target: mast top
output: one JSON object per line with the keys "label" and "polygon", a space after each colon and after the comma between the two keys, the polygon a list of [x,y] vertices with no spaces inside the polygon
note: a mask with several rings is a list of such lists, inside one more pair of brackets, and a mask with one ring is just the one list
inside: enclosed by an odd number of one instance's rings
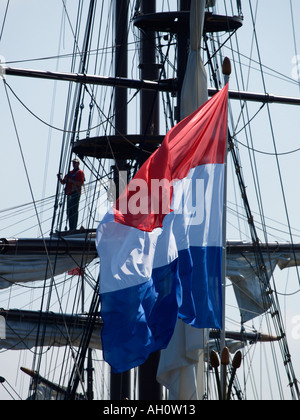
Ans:
{"label": "mast top", "polygon": [[[188,33],[189,29],[190,11],[178,11],[174,12],[164,12],[148,14],[139,14],[134,19],[134,25],[140,29],[145,31],[150,30],[150,31],[167,32],[176,34],[181,33]],[[228,16],[216,15],[206,11],[205,17],[203,33],[226,32],[231,32],[240,28],[243,24],[243,18],[236,16]]]}
{"label": "mast top", "polygon": [[224,76],[230,76],[231,74],[232,69],[231,68],[231,62],[229,58],[227,57],[226,57],[223,62],[222,71]]}

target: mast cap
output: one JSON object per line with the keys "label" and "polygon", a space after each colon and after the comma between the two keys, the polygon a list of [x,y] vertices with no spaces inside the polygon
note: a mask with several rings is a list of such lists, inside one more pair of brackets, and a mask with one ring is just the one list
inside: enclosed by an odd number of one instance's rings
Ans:
{"label": "mast cap", "polygon": [[231,74],[231,62],[229,58],[227,57],[226,57],[223,62],[222,70],[223,74],[223,75],[228,76],[232,75]]}

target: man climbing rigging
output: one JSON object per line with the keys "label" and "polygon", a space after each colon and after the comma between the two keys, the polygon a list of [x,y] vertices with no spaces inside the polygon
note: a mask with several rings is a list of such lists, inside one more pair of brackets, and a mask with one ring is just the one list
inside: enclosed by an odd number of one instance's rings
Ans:
{"label": "man climbing rigging", "polygon": [[73,170],[71,171],[62,179],[61,174],[58,174],[58,178],[61,184],[66,186],[65,191],[67,198],[67,218],[69,223],[69,227],[71,231],[76,230],[78,221],[78,213],[79,205],[81,194],[82,186],[84,185],[85,177],[84,172],[79,168],[80,164],[79,159],[73,159],[72,163],[73,165]]}

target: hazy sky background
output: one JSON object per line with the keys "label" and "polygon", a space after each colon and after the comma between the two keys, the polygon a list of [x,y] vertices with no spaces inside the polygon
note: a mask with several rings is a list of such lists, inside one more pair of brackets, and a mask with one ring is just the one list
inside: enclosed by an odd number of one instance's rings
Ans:
{"label": "hazy sky background", "polygon": [[[264,67],[264,80],[261,76],[248,0],[242,0],[244,16],[244,26],[238,32],[240,52],[245,55],[242,65],[244,74],[249,76],[246,87],[237,84],[234,71],[229,88],[261,92],[266,92],[276,95],[300,97],[300,86],[295,79],[297,75],[297,56],[300,52],[300,30],[299,26],[300,4],[299,0],[251,0],[253,11],[257,9],[256,30],[261,60]],[[0,54],[12,67],[70,71],[70,59],[33,61],[23,62],[26,60],[72,53],[72,37],[67,20],[63,21],[63,31],[61,36],[61,24],[63,5],[61,0],[12,0],[9,5],[8,12],[0,44]],[[62,138],[62,132],[51,130],[31,115],[9,93],[19,137],[35,200],[55,195]],[[3,83],[0,88],[1,151],[0,156],[1,193],[0,211],[32,201]],[[274,139],[279,154],[300,149],[300,107],[274,104],[269,107],[272,124],[270,129],[267,105],[262,109],[251,123],[254,149],[274,154]],[[68,84],[64,82],[57,82],[34,79],[7,77],[7,81],[28,108],[42,119],[57,127],[63,128]],[[256,162],[265,216],[270,227],[270,241],[290,241],[288,233],[275,231],[274,228],[287,232],[287,221],[277,163],[274,156],[256,153]],[[300,151],[279,156],[279,163],[290,223],[293,228],[294,242],[300,242],[300,200],[299,195],[300,161]],[[300,359],[299,355],[300,341],[293,338],[293,322],[300,313],[300,292],[290,297],[281,297],[282,309],[288,333],[296,373],[300,379]],[[0,376],[4,376],[14,386],[20,362],[19,355],[0,351]],[[248,150],[241,145],[240,152],[245,180],[253,213],[257,212],[258,208]],[[9,222],[0,220],[0,237],[25,236],[38,236],[38,227],[25,231],[35,223],[25,221],[16,227],[7,227]],[[278,292],[289,294],[300,289],[295,269],[276,274]],[[243,222],[242,235],[237,227],[236,215],[228,215],[228,239],[247,239],[247,230]],[[235,204],[239,192],[234,189],[232,165],[229,163],[229,186],[228,201]],[[78,2],[73,0],[66,3],[70,18],[74,22]],[[240,103],[231,101],[235,124],[239,115]],[[0,0],[0,29],[8,1]],[[249,107],[249,115],[253,117],[262,105],[258,103],[251,103]],[[223,49],[223,55],[231,55],[229,41]],[[241,143],[246,144],[245,136],[243,132],[237,137]],[[291,3],[293,8],[295,39],[291,20]],[[9,396],[0,388],[0,399],[5,399]],[[247,59],[253,49],[252,62]],[[223,1],[217,0],[223,10]],[[1,300],[0,306],[9,305]],[[263,395],[261,382],[259,395]],[[157,0],[158,8],[163,3]],[[236,308],[231,315],[236,317]],[[240,120],[239,127],[244,125]],[[235,209],[233,204],[228,206]]]}

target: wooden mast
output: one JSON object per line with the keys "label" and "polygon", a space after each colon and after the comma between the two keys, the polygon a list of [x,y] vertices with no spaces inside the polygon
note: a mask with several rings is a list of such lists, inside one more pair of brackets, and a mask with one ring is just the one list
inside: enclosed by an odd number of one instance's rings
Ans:
{"label": "wooden mast", "polygon": [[[139,400],[162,400],[162,389],[160,385],[156,380],[156,375],[160,357],[160,351],[150,355],[147,361],[139,367]],[[142,138],[141,145],[143,149],[143,140],[147,135],[154,136],[158,136],[160,131],[159,126],[159,90],[152,91],[141,91],[141,134]],[[140,63],[141,75],[141,80],[147,80],[154,81],[159,79],[159,66],[156,62],[156,33],[151,30],[144,30],[141,35],[141,56],[142,62]],[[156,0],[142,0],[141,5],[141,11],[144,15],[156,13]],[[137,163],[139,166],[143,163],[144,159],[141,156]]]}
{"label": "wooden mast", "polygon": [[[128,18],[129,0],[115,0],[115,35],[116,33],[115,43],[116,47],[115,52],[115,77],[127,78],[128,72]],[[127,89],[122,89],[117,87],[115,90],[115,134],[120,134],[125,137],[127,133],[127,120],[128,116],[127,105]],[[111,400],[119,400],[130,399],[131,377],[131,372],[129,371],[119,374],[111,373],[111,382],[110,386]],[[114,173],[114,180],[116,187],[117,198],[121,192],[122,187],[119,182],[120,178],[120,172],[127,171],[127,161],[119,159],[115,160]]]}

